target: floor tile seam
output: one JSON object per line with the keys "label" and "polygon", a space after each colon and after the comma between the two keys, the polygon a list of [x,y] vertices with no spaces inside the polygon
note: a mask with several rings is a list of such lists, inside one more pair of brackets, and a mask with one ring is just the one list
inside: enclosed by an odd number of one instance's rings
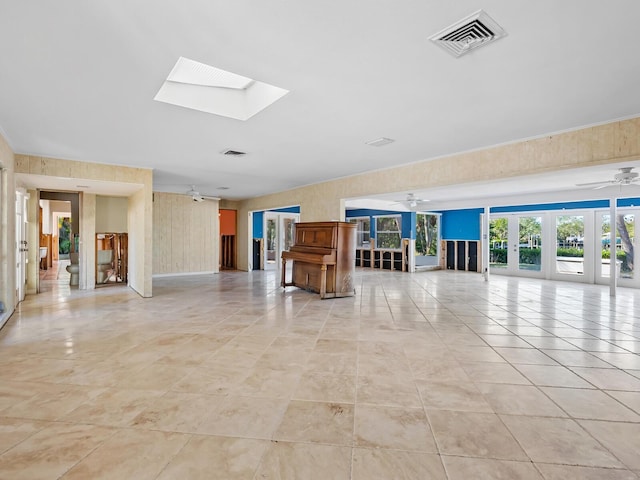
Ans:
{"label": "floor tile seam", "polygon": [[[105,443],[117,434],[117,429],[112,427],[107,427],[112,430],[113,430],[110,435],[109,435],[100,442],[92,449],[85,455],[62,473],[60,474],[58,478],[63,478],[70,470],[76,466],[94,452]],[[5,454],[9,452],[20,444],[24,443],[28,439],[24,439],[24,440],[15,445],[8,450],[0,454],[0,458]],[[79,424],[81,425],[102,427],[103,426],[88,424]],[[28,437],[30,438],[45,429],[43,429]],[[69,425],[78,425],[73,423]]]}
{"label": "floor tile seam", "polygon": [[631,466],[630,466],[617,455],[602,442],[599,441],[587,428],[583,426],[581,422],[589,421],[593,422],[608,423],[618,423],[627,424],[630,422],[613,422],[602,420],[591,420],[582,419],[578,420],[573,420],[581,429],[599,445],[606,451],[610,453],[619,463],[629,470],[633,470]]}
{"label": "floor tile seam", "polygon": [[6,418],[14,420],[24,420],[32,422],[47,422],[48,424],[43,426],[43,427],[36,430],[30,434],[26,437],[14,444],[8,447],[4,450],[0,451],[0,459],[5,454],[11,450],[29,439],[52,425],[49,424],[56,424],[61,422],[46,420],[36,420],[24,418],[0,417],[1,418]]}
{"label": "floor tile seam", "polygon": [[441,457],[444,468],[448,479],[449,477],[449,473],[446,468],[446,462],[443,460],[446,458],[459,458],[481,460],[491,460],[500,462],[504,462],[515,463],[525,465],[531,465],[540,476],[539,480],[543,480],[545,477],[540,470],[536,464],[536,463],[531,460],[528,461],[518,460],[493,459],[493,458],[470,456],[460,455],[446,454],[442,454]]}
{"label": "floor tile seam", "polygon": [[[427,417],[435,439],[438,452],[440,456],[450,456],[448,455],[457,456],[471,458],[477,458],[490,459],[504,461],[517,461],[514,459],[505,459],[507,458],[489,456],[479,457],[468,455],[464,455],[460,454],[458,455],[454,455],[443,452],[441,447],[438,442],[430,422],[428,412]],[[487,415],[492,415],[498,418],[498,419],[503,426],[528,460],[526,463],[533,463],[532,459],[512,432],[506,425],[502,419],[499,414],[493,413],[481,413]],[[459,411],[454,413],[460,413]]]}
{"label": "floor tile seam", "polygon": [[[157,473],[154,477],[154,479],[158,479],[167,468],[180,454],[187,446],[191,441],[195,435],[191,435],[189,439],[183,444],[181,448],[176,451],[162,467]],[[59,480],[64,480],[64,478],[63,478]]]}
{"label": "floor tile seam", "polygon": [[[553,367],[555,368],[560,367],[564,368],[573,374],[577,376],[582,380],[588,384],[592,386],[592,389],[599,390],[601,389],[595,385],[584,378],[567,366],[567,365],[561,363],[558,365],[538,365],[544,367]],[[518,370],[517,365],[523,365],[521,364],[512,365],[513,369],[514,368],[523,376],[533,385],[537,387],[557,387],[557,385],[549,385],[539,384],[535,383],[532,379],[519,369]],[[581,367],[573,367],[576,368],[583,368]],[[590,366],[585,368],[591,368]],[[569,386],[564,388],[570,388]],[[577,388],[582,388],[580,387],[574,387]]]}
{"label": "floor tile seam", "polygon": [[608,470],[612,472],[625,472],[623,473],[629,472],[633,473],[634,471],[626,467],[622,468],[613,467],[605,466],[597,466],[577,465],[574,463],[555,463],[543,462],[540,461],[536,462],[532,462],[537,466],[549,466],[553,467],[558,466],[564,466],[582,468],[588,468],[602,470]]}
{"label": "floor tile seam", "polygon": [[[442,455],[442,447],[436,436],[434,427],[431,419],[428,413],[428,410],[426,406],[421,392],[419,388],[417,388],[420,401],[422,405],[422,410],[426,418],[427,424],[429,428],[430,434],[430,438],[432,439],[436,449],[436,453],[440,456]],[[444,464],[443,467],[444,470]]]}
{"label": "floor tile seam", "polygon": [[[593,435],[581,424],[579,420],[572,418],[560,419],[569,421],[576,425],[577,425],[582,432],[581,438],[585,434],[590,438],[605,451],[608,453],[617,461],[627,469],[631,469],[623,461]],[[581,466],[594,467],[594,465],[581,464],[576,466]],[[513,436],[516,436],[508,429]],[[513,415],[504,415],[507,416],[515,416]],[[600,421],[598,420],[589,420],[592,421]],[[600,468],[600,465],[595,467]],[[500,417],[503,415],[497,415]],[[621,423],[627,423],[626,421]],[[503,420],[503,424],[505,423]]]}
{"label": "floor tile seam", "polygon": [[60,475],[58,478],[62,479],[68,473],[72,470],[83,461],[99,448],[103,445],[114,436],[117,432],[114,431],[114,432],[97,445],[88,453],[83,457],[76,462],[62,473]]}

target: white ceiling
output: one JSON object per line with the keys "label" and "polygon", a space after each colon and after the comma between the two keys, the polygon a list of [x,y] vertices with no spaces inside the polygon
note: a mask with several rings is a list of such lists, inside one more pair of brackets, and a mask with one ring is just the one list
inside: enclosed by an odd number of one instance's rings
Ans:
{"label": "white ceiling", "polygon": [[[498,0],[446,2],[431,0],[401,2],[363,0],[308,2],[284,1],[154,0],[91,2],[35,0],[25,1],[0,0],[0,129],[17,153],[154,168],[154,191],[186,192],[194,184],[199,193],[237,200],[358,173],[640,115],[640,63],[637,22],[640,15],[638,0],[580,0],[517,2]],[[180,56],[287,89],[290,93],[247,121],[234,120],[153,101],[154,97]],[[427,39],[431,35],[481,8],[507,31],[506,37],[455,60]],[[486,190],[504,195],[571,188],[576,184],[612,177],[616,170],[611,166],[601,169],[575,171],[537,177],[526,183],[501,182],[499,186],[466,186],[457,193],[484,198]],[[455,189],[413,192],[435,200],[455,197]],[[381,137],[393,138],[397,141],[384,147],[371,147],[364,143]],[[244,158],[229,158],[218,153],[228,148],[249,152]]]}

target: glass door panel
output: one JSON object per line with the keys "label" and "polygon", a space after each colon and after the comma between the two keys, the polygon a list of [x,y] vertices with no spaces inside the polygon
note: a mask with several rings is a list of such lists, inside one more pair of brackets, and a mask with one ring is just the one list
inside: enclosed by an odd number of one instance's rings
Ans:
{"label": "glass door panel", "polygon": [[556,218],[556,273],[580,276],[584,276],[584,235],[585,227],[584,216],[580,215],[558,215]]}
{"label": "glass door panel", "polygon": [[440,241],[439,228],[439,214],[423,213],[416,213],[416,230],[415,253],[415,262],[416,266],[437,266],[439,263],[439,245]]}
{"label": "glass door panel", "polygon": [[542,217],[538,216],[520,216],[518,219],[519,241],[518,246],[518,269],[529,271],[541,271],[542,265]]}
{"label": "glass door panel", "polygon": [[616,220],[616,228],[617,232],[616,239],[616,257],[620,265],[620,279],[634,279],[634,253],[635,231],[635,215],[632,213],[618,213]]}
{"label": "glass door panel", "polygon": [[[617,211],[616,220],[616,230],[615,249],[616,276],[621,286],[637,287],[639,283],[639,276],[635,275],[635,266],[634,257],[636,240],[635,239],[635,221],[639,212],[635,210]],[[610,276],[610,261],[612,249],[610,247],[611,240],[610,236],[611,228],[610,214],[598,212],[596,218],[599,237],[598,241],[600,254],[596,256],[596,281],[600,283],[608,283]]]}
{"label": "glass door panel", "polygon": [[489,263],[492,270],[506,270],[508,265],[508,244],[509,222],[507,217],[500,217],[498,218],[491,218],[489,223],[490,259]]}

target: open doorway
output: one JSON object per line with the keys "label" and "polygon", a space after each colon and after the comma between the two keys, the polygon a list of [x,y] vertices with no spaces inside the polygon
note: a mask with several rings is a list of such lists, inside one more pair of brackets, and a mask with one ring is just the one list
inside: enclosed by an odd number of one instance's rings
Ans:
{"label": "open doorway", "polygon": [[73,263],[78,264],[80,232],[79,217],[79,197],[78,193],[39,191],[39,218],[38,223],[39,237],[38,292],[47,291],[54,289],[68,289],[74,280],[73,286],[77,286],[78,273],[72,277],[68,267]]}
{"label": "open doorway", "polygon": [[418,212],[416,216],[415,264],[416,269],[434,269],[439,267],[440,251],[440,219],[441,215],[436,213]]}
{"label": "open doorway", "polygon": [[293,245],[294,237],[295,223],[299,222],[300,217],[299,213],[287,212],[275,212],[267,211],[265,215],[264,240],[265,250],[266,256],[265,269],[279,269],[281,255],[283,251],[288,250]]}

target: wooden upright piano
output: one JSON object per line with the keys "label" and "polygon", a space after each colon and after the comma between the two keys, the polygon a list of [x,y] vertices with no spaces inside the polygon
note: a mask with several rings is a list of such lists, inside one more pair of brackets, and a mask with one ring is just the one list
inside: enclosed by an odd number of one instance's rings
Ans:
{"label": "wooden upright piano", "polygon": [[[356,237],[357,224],[342,222],[304,222],[295,224],[295,237],[294,244],[289,251],[282,252],[282,287],[294,286],[315,292],[320,294],[321,299],[327,298],[351,296],[355,295],[354,284]],[[288,260],[292,260],[292,278],[289,283],[286,279],[286,265]]]}

